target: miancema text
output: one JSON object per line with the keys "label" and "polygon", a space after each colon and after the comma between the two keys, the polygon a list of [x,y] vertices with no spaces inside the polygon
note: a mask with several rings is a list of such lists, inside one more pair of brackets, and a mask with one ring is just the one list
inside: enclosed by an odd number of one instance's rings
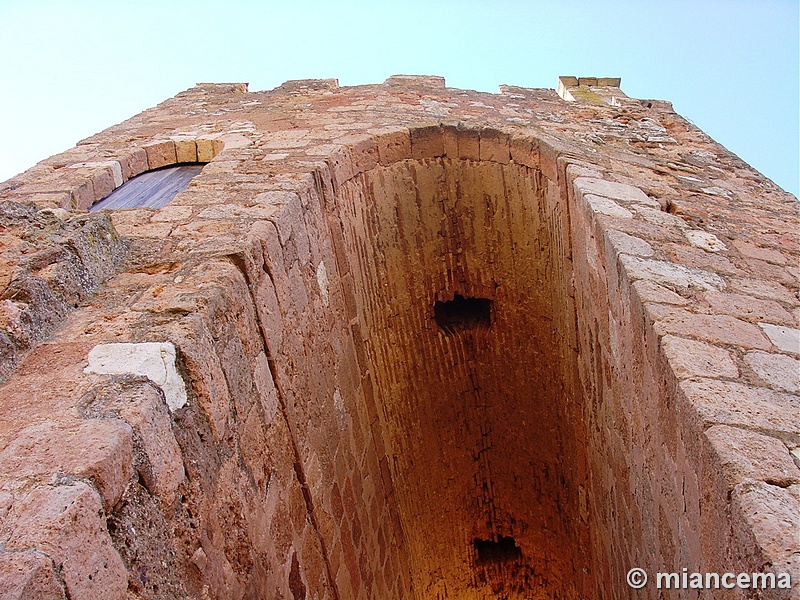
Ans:
{"label": "miancema text", "polygon": [[656,573],[656,588],[662,589],[791,589],[791,576],[787,573],[722,573],[707,573],[689,572],[685,567],[680,573]]}

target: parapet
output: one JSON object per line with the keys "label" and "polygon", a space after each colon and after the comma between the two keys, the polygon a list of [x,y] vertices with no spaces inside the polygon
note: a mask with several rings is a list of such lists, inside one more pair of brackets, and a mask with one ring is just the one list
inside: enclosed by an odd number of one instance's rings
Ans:
{"label": "parapet", "polygon": [[561,76],[558,80],[557,94],[563,99],[570,102],[577,102],[592,104],[608,104],[614,106],[619,106],[621,100],[628,98],[620,89],[621,78],[579,78],[571,76]]}

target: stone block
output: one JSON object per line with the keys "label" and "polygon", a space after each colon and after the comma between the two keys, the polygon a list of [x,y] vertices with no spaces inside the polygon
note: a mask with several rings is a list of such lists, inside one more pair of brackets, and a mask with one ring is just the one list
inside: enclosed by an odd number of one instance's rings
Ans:
{"label": "stone block", "polygon": [[590,194],[585,194],[583,199],[591,212],[595,214],[599,214],[624,219],[632,219],[633,213],[620,205],[613,200],[603,197]]}
{"label": "stone block", "polygon": [[179,486],[184,482],[185,478],[182,455],[172,430],[172,420],[162,397],[152,386],[142,385],[130,391],[116,406],[121,417],[127,421],[136,433],[147,458],[148,465],[139,472],[145,485],[151,493],[160,497],[162,503],[166,506],[172,505]]}
{"label": "stone block", "polygon": [[116,375],[121,374],[145,376],[162,389],[168,407],[173,412],[186,405],[187,399],[185,383],[176,369],[176,348],[171,342],[145,342],[141,343],[123,343],[101,344],[94,347],[88,357],[89,364],[84,371],[88,373]]}
{"label": "stone block", "polygon": [[33,550],[22,551],[0,552],[0,595],[5,600],[64,600],[64,590],[57,578],[52,561],[42,554]]}
{"label": "stone block", "polygon": [[420,159],[445,156],[443,132],[442,128],[436,125],[412,127],[410,130],[411,154],[413,159]]}
{"label": "stone block", "polygon": [[386,85],[394,87],[404,87],[413,88],[418,87],[436,89],[445,89],[445,78],[440,76],[405,75],[399,74],[391,76],[384,81]]}
{"label": "stone block", "polygon": [[711,290],[725,288],[725,282],[719,275],[705,270],[676,264],[671,262],[642,258],[625,254],[621,254],[618,259],[629,279],[649,281],[680,292],[687,292],[698,289],[703,290]]}
{"label": "stone block", "polygon": [[735,240],[733,243],[734,247],[745,257],[761,260],[770,263],[778,265],[786,265],[788,262],[785,256],[777,250],[761,247],[743,240]]}
{"label": "stone block", "polygon": [[128,584],[128,574],[120,557],[114,548],[107,531],[100,498],[89,486],[81,482],[75,482],[70,485],[37,488],[27,495],[15,509],[13,524],[9,528],[6,550],[20,550],[35,549],[50,557],[64,582],[67,597],[76,600],[95,600],[102,597],[111,600],[125,600]]}
{"label": "stone block", "polygon": [[668,333],[696,338],[718,344],[737,346],[743,348],[769,350],[769,345],[765,337],[755,325],[742,321],[726,315],[711,315],[691,313],[681,308],[663,307],[656,305],[648,305],[647,309],[654,322],[654,330],[660,334]]}
{"label": "stone block", "polygon": [[405,160],[411,158],[411,143],[410,134],[407,128],[399,128],[387,128],[372,130],[368,130],[375,135],[375,141],[377,146],[379,161],[381,165],[387,166],[401,160]]}
{"label": "stone block", "polygon": [[677,230],[684,230],[687,226],[687,222],[680,216],[662,211],[659,207],[651,206],[646,206],[642,204],[635,204],[630,207],[634,211],[643,219],[649,223],[669,228],[673,228]]}
{"label": "stone block", "polygon": [[641,279],[633,282],[633,287],[638,294],[641,301],[646,302],[684,306],[690,303],[690,300],[654,282]]}
{"label": "stone block", "polygon": [[111,194],[117,186],[116,184],[114,171],[111,167],[99,168],[92,178],[92,184],[94,196],[94,202],[101,200]]}
{"label": "stone block", "polygon": [[188,220],[192,215],[193,207],[189,206],[170,203],[152,214],[150,218],[150,222],[176,222]]}
{"label": "stone block", "polygon": [[118,502],[129,483],[133,473],[133,444],[131,428],[124,422],[114,419],[91,419],[80,421],[48,421],[28,426],[17,433],[12,441],[0,453],[0,474],[5,480],[16,479],[19,485],[35,483],[53,483],[63,476],[77,476],[91,480],[99,491],[108,510]]}
{"label": "stone block", "polygon": [[197,145],[193,138],[173,138],[176,154],[176,163],[194,163],[198,162]]}
{"label": "stone block", "polygon": [[558,161],[559,157],[573,154],[570,147],[561,140],[556,139],[550,136],[544,136],[539,134],[534,137],[534,142],[535,148],[539,157],[539,165],[543,174],[552,182],[559,182]]}
{"label": "stone block", "polygon": [[567,163],[565,169],[568,181],[572,182],[579,177],[583,177],[599,179],[603,178],[598,166],[586,163],[576,162],[575,159],[567,159]]}
{"label": "stone block", "polygon": [[756,559],[764,562],[753,566],[760,567],[764,563],[771,565],[775,571],[790,574],[792,580],[796,582],[800,572],[796,563],[792,560],[792,556],[800,552],[800,538],[786,533],[800,531],[800,501],[790,490],[760,481],[740,483],[732,492],[732,510],[747,522],[748,528],[752,533],[758,549],[758,555]]}
{"label": "stone block", "polygon": [[800,360],[781,354],[773,354],[765,352],[753,351],[745,354],[745,361],[753,370],[759,378],[771,386],[781,390],[800,394]]}
{"label": "stone block", "polygon": [[472,129],[465,129],[457,132],[456,136],[457,158],[467,160],[480,160],[480,132]]}
{"label": "stone block", "polygon": [[614,256],[619,253],[634,255],[644,257],[649,257],[653,255],[653,249],[651,245],[643,239],[629,235],[623,232],[614,230],[607,230],[605,234],[606,240],[611,246],[608,256]]}
{"label": "stone block", "polygon": [[349,149],[341,146],[332,146],[326,157],[326,161],[330,170],[332,177],[337,189],[353,177],[354,171]]}
{"label": "stone block", "polygon": [[86,180],[74,186],[71,192],[72,204],[72,208],[79,211],[84,211],[91,207],[95,200],[95,195],[93,187],[93,182],[90,180]]}
{"label": "stone block", "polygon": [[713,234],[700,230],[685,230],[684,234],[689,242],[694,246],[710,252],[719,252],[727,249],[724,243],[723,243]]}
{"label": "stone block", "polygon": [[332,78],[320,78],[318,79],[310,79],[288,80],[275,89],[278,89],[289,92],[319,91],[334,90],[339,87],[338,79]]}
{"label": "stone block", "polygon": [[147,155],[148,170],[152,170],[177,163],[177,158],[175,144],[172,140],[166,140],[148,144],[143,147]]}
{"label": "stone block", "polygon": [[785,352],[796,354],[800,354],[800,329],[777,325],[770,323],[762,323],[758,325],[775,347]]}
{"label": "stone block", "polygon": [[793,460],[788,448],[780,440],[746,429],[721,425],[714,425],[706,430],[704,434],[710,442],[722,466],[730,490],[740,483],[746,480],[762,481],[783,487],[787,487],[792,484],[800,483],[800,470]]}
{"label": "stone block", "polygon": [[765,432],[769,432],[782,439],[796,439],[800,432],[800,422],[796,418],[796,396],[764,388],[755,387],[735,382],[705,379],[694,381],[682,381],[679,387],[694,408],[701,423],[706,425],[723,424]]}
{"label": "stone block", "polygon": [[490,129],[484,129],[480,131],[479,142],[479,160],[495,162],[502,164],[508,164],[510,157],[510,139],[508,135],[498,131]]}
{"label": "stone block", "polygon": [[662,347],[676,376],[680,378],[705,377],[721,377],[736,378],[739,373],[730,352],[703,342],[667,335],[662,338]]}
{"label": "stone block", "polygon": [[196,140],[197,161],[201,163],[208,163],[217,155],[217,148],[214,143],[214,140],[206,138],[201,138]]}
{"label": "stone block", "polygon": [[798,305],[798,300],[794,293],[785,286],[778,282],[760,279],[751,279],[735,278],[731,280],[731,287],[736,290],[755,297],[774,300],[794,305]]}
{"label": "stone block", "polygon": [[597,179],[585,177],[579,177],[572,181],[576,194],[584,195],[589,194],[628,204],[640,204],[656,208],[660,208],[657,202],[652,200],[640,189],[630,185],[615,182],[603,179]]}
{"label": "stone block", "polygon": [[776,302],[747,295],[710,290],[700,294],[699,299],[707,308],[707,312],[718,314],[727,314],[750,322],[759,321],[766,321],[783,325],[792,325],[794,321],[792,315]]}
{"label": "stone block", "polygon": [[540,169],[540,160],[537,146],[529,136],[519,134],[512,137],[510,144],[510,154],[513,161],[532,169]]}
{"label": "stone block", "polygon": [[126,181],[148,170],[147,155],[146,151],[142,148],[135,148],[128,151],[128,153],[120,160],[121,172],[123,180]]}

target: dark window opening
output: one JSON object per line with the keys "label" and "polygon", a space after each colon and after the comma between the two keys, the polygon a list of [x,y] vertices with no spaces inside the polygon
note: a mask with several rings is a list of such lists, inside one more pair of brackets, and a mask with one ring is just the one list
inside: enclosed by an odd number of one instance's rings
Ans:
{"label": "dark window opening", "polygon": [[513,537],[507,536],[499,536],[496,541],[490,540],[482,540],[477,538],[473,540],[473,545],[477,553],[476,565],[484,564],[501,563],[520,561],[521,556],[521,549],[517,546]]}
{"label": "dark window opening", "polygon": [[205,164],[195,163],[194,164],[176,165],[142,173],[126,182],[105,198],[93,205],[88,211],[93,212],[103,209],[116,209],[146,207],[153,208],[161,208],[171,201],[176,195],[187,188],[191,179],[200,173]]}
{"label": "dark window opening", "polygon": [[489,327],[491,323],[491,300],[483,298],[466,298],[456,293],[454,299],[449,301],[437,301],[434,306],[434,317],[440,328],[446,332],[452,333],[456,330],[478,327]]}

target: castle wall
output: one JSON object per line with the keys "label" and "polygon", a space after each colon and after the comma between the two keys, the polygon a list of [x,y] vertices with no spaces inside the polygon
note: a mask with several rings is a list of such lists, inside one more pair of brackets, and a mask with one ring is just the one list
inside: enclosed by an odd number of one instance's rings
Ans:
{"label": "castle wall", "polygon": [[[615,87],[601,90],[599,103],[566,103],[548,91],[504,87],[500,96],[446,89],[438,78],[397,78],[377,87],[338,89],[332,81],[290,82],[271,92],[250,95],[240,86],[199,86],[36,166],[1,189],[8,211],[25,206],[6,239],[8,291],[3,295],[6,381],[0,388],[0,581],[18,597],[254,598],[658,597],[654,587],[636,591],[624,584],[628,569],[796,572],[798,395],[794,380],[797,291],[791,230],[797,203],[660,104],[629,100]],[[175,200],[161,210],[137,209],[109,213],[109,220],[73,216],[135,173],[193,158],[209,164]],[[92,367],[89,355],[99,345],[121,342],[175,348],[175,367],[185,385],[185,404],[123,348],[115,371]],[[47,248],[74,247],[32,234],[46,220],[95,250],[62,255]],[[457,297],[488,300],[490,311],[442,320],[443,304]],[[16,295],[25,280],[44,293]]]}

